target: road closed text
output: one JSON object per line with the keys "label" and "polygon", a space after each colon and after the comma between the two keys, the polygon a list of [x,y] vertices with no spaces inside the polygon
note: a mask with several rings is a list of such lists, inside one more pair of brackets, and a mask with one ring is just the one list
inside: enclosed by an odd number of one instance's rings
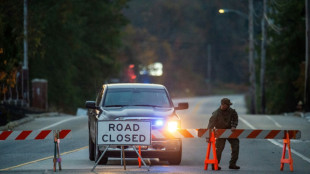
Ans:
{"label": "road closed text", "polygon": [[[146,141],[146,139],[145,135],[141,134],[117,134],[116,137],[112,137],[112,135],[110,134],[104,134],[102,137],[103,142],[116,142],[114,141],[123,142],[123,141],[127,142],[127,143],[132,141],[133,142],[138,143],[138,142],[142,143]],[[109,123],[109,132],[113,131],[114,133],[115,131],[124,132],[131,131],[138,132],[140,128],[139,124],[128,124],[124,125],[120,123],[116,124],[112,123]]]}
{"label": "road closed text", "polygon": [[115,145],[145,145],[149,145],[151,140],[150,129],[151,129],[150,124],[150,122],[125,121],[100,121],[102,122],[98,122],[98,144]]}

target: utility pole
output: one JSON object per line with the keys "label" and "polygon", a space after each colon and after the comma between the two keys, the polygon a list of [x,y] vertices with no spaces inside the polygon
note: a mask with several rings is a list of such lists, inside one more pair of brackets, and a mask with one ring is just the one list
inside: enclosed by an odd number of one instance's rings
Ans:
{"label": "utility pole", "polygon": [[267,12],[267,5],[266,1],[268,0],[263,0],[263,14],[261,26],[262,30],[262,34],[261,51],[261,61],[260,78],[260,85],[261,109],[261,114],[265,114],[266,109],[266,105],[265,88],[265,72],[266,64],[265,66],[266,52],[266,42],[267,34],[265,24],[266,24],[265,19]]}
{"label": "utility pole", "polygon": [[26,106],[29,107],[29,101],[30,103],[29,96],[29,77],[28,60],[28,49],[27,36],[28,38],[27,32],[27,28],[28,24],[27,21],[28,15],[27,4],[27,0],[24,0],[24,55],[23,70],[22,83],[23,101],[26,100]]}
{"label": "utility pole", "polygon": [[253,0],[249,0],[249,64],[250,80],[249,78],[250,86],[250,113],[252,114],[256,114],[256,82],[255,73],[254,54],[254,37],[253,32],[254,34],[253,19]]}
{"label": "utility pole", "polygon": [[310,17],[309,13],[310,8],[310,4],[309,0],[305,0],[306,16],[306,45],[305,67],[305,81],[304,98],[304,106],[305,112],[310,112],[310,76],[310,68],[309,55],[310,47],[309,49],[310,43],[310,35],[309,30],[310,26],[310,21],[309,17]]}

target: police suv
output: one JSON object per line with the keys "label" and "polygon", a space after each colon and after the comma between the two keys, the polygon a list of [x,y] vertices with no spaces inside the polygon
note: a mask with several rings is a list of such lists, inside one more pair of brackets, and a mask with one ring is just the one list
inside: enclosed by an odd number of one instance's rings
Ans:
{"label": "police suv", "polygon": [[[89,159],[93,161],[98,159],[107,147],[104,145],[97,145],[96,141],[98,140],[97,123],[101,121],[121,120],[130,121],[147,121],[151,123],[151,130],[159,130],[163,132],[168,131],[174,131],[179,128],[181,124],[179,116],[174,111],[179,110],[188,109],[188,103],[179,103],[177,107],[174,107],[167,90],[163,85],[149,84],[125,83],[127,84],[111,84],[103,85],[95,101],[87,101],[85,105],[88,109],[89,144]],[[152,137],[151,141],[151,145],[143,145],[141,154],[143,158],[159,158],[160,160],[167,161],[171,164],[177,165],[180,164],[182,156],[182,140],[174,138],[164,138],[160,139]],[[113,145],[108,148],[106,152],[99,162],[99,164],[106,164],[109,157],[120,157],[120,145]],[[125,146],[125,155],[127,159],[129,157],[138,158],[134,150],[131,146]],[[136,135],[136,137],[127,135],[119,138],[130,140],[144,140],[145,137]],[[122,127],[122,129],[129,129],[126,131],[138,129],[138,125],[134,124]],[[112,141],[114,137],[104,136],[100,138],[104,141]],[[120,127],[116,125],[110,125],[109,129],[112,130],[120,129]]]}

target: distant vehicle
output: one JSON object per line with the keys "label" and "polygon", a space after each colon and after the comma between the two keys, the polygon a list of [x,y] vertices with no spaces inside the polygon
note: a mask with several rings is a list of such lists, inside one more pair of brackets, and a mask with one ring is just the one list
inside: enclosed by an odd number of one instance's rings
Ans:
{"label": "distant vehicle", "polygon": [[[98,95],[96,101],[87,101],[86,106],[88,109],[89,144],[89,158],[92,162],[100,156],[107,146],[100,146],[96,148],[96,135],[97,137],[96,127],[98,120],[146,120],[151,122],[152,130],[159,129],[165,131],[174,131],[180,127],[181,121],[175,111],[178,110],[188,109],[188,103],[179,103],[177,108],[174,106],[166,88],[163,85],[149,84],[125,83],[123,84],[112,84],[104,85]],[[167,161],[171,164],[176,165],[180,164],[182,156],[182,139],[172,139],[168,138],[164,139],[155,139],[153,138],[150,146],[142,146],[142,158],[158,158],[163,161]],[[99,164],[106,164],[109,157],[120,157],[120,146],[110,146],[106,153],[100,161]],[[127,157],[137,157],[137,156],[133,148],[126,147],[125,156]]]}

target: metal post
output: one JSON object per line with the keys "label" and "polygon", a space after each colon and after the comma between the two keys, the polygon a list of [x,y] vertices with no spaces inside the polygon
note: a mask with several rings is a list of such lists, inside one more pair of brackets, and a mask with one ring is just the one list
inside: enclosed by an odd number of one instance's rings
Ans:
{"label": "metal post", "polygon": [[27,0],[24,0],[24,54],[23,71],[23,89],[23,99],[26,99],[26,104],[28,108],[29,106],[29,101],[30,103],[29,96],[29,77],[28,60],[28,46],[27,39],[28,35],[27,30],[28,23],[27,22],[28,15],[27,4]]}
{"label": "metal post", "polygon": [[54,151],[53,166],[53,171],[56,172],[57,164],[57,160],[56,159],[57,153],[55,152],[57,152],[56,137],[55,132],[54,135]]}
{"label": "metal post", "polygon": [[123,165],[123,155],[122,146],[121,149],[120,153],[121,157],[121,165]]}
{"label": "metal post", "polygon": [[251,114],[255,114],[256,112],[256,82],[255,71],[254,52],[254,36],[253,17],[253,0],[249,0],[249,68],[250,76],[249,80],[250,84],[250,101],[251,99],[250,106],[250,112]]}
{"label": "metal post", "polygon": [[126,170],[126,162],[125,155],[124,146],[122,146],[123,159],[121,160],[123,160],[124,170]]}
{"label": "metal post", "polygon": [[59,134],[59,130],[55,130],[57,131],[53,131],[54,135],[54,151],[53,166],[53,171],[56,172],[57,164],[58,162],[59,170],[62,170],[61,165],[61,158],[60,153],[59,142],[60,144],[59,136],[60,138]]}
{"label": "metal post", "polygon": [[91,171],[93,172],[98,164],[99,162],[102,158],[110,146],[109,144],[101,155],[97,160],[94,166]]}
{"label": "metal post", "polygon": [[141,160],[144,166],[147,167],[148,172],[149,170],[149,168],[144,161],[144,160],[137,150],[135,146],[132,146],[138,156]]}
{"label": "metal post", "polygon": [[305,67],[305,81],[304,102],[304,106],[305,112],[310,112],[310,76],[310,63],[309,59],[310,43],[310,37],[309,28],[310,22],[309,15],[310,5],[309,0],[305,0],[306,16],[306,45]]}

